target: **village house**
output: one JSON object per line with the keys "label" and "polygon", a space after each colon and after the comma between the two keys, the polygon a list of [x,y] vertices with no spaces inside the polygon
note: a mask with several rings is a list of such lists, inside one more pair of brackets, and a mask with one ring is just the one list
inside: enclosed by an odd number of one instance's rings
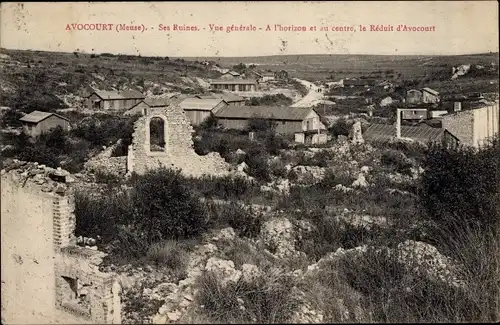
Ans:
{"label": "village house", "polygon": [[262,74],[262,78],[258,81],[264,83],[266,82],[275,80],[275,76],[273,72],[266,72]]}
{"label": "village house", "polygon": [[440,93],[430,88],[422,88],[421,90],[413,89],[407,91],[406,94],[406,102],[409,104],[419,104],[423,103],[428,104],[432,104],[439,103],[440,101]]}
{"label": "village house", "polygon": [[264,119],[274,122],[276,133],[285,134],[291,134],[308,132],[319,133],[326,130],[326,126],[322,123],[318,114],[311,108],[303,108],[276,106],[244,106],[240,107],[232,106],[226,106],[212,111],[213,116],[217,118],[219,124],[228,129],[233,129],[244,130],[248,129],[250,121],[256,119]]}
{"label": "village house", "polygon": [[141,92],[130,90],[125,91],[95,91],[90,94],[87,98],[87,106],[89,110],[109,110],[124,111],[129,109],[141,101],[145,99],[145,96],[140,93]]}
{"label": "village house", "polygon": [[423,96],[422,91],[415,89],[411,89],[406,92],[406,103],[411,104],[417,104],[422,103],[422,100]]}
{"label": "village house", "polygon": [[33,137],[37,137],[43,133],[60,126],[66,131],[70,130],[70,120],[58,114],[47,112],[38,111],[34,111],[30,113],[25,115],[19,119],[22,123],[23,131],[26,135]]}
{"label": "village house", "polygon": [[460,110],[441,116],[443,128],[447,130],[451,134],[462,144],[467,146],[478,147],[482,146],[490,139],[499,133],[499,104],[497,103],[479,108],[468,110]]}
{"label": "village house", "polygon": [[430,88],[423,88],[422,91],[422,99],[423,103],[439,103],[440,99],[439,94],[440,93]]}
{"label": "village house", "polygon": [[275,73],[271,72],[258,72],[255,70],[250,70],[245,74],[245,78],[250,79],[255,79],[260,83],[268,83],[266,82],[271,81],[275,80]]}
{"label": "village house", "polygon": [[168,100],[163,98],[148,98],[139,102],[128,110],[124,112],[124,115],[129,116],[138,114],[139,115],[147,115],[151,112],[151,108],[162,107],[164,107],[168,105]]}
{"label": "village house", "polygon": [[227,106],[227,103],[223,99],[217,98],[198,98],[186,98],[179,104],[186,114],[192,125],[195,126],[199,125],[204,122],[207,118],[211,116],[211,111]]}
{"label": "village house", "polygon": [[210,81],[210,88],[214,90],[224,90],[236,92],[254,92],[258,90],[258,81],[251,79],[240,79],[226,80],[216,79]]}
{"label": "village house", "polygon": [[401,118],[402,120],[413,121],[424,120],[428,118],[428,109],[422,108],[416,108],[414,109],[407,109],[403,110],[401,114]]}
{"label": "village house", "polygon": [[229,80],[236,79],[241,77],[240,73],[231,70],[226,72],[225,72],[218,78],[224,80]]}

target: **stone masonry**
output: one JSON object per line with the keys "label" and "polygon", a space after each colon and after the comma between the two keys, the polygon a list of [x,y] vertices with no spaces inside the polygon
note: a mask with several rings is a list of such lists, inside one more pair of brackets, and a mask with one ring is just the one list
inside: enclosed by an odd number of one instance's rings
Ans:
{"label": "stone masonry", "polygon": [[76,218],[73,212],[74,208],[71,186],[64,181],[72,177],[54,176],[58,171],[42,165],[16,161],[14,165],[2,170],[1,177],[2,285],[2,321],[6,323],[23,323],[30,324],[51,323],[69,324],[98,323],[105,324],[120,323],[121,310],[118,286],[114,273],[102,273],[97,269],[105,254],[96,250],[77,246],[74,234]]}
{"label": "stone masonry", "polygon": [[[147,170],[157,168],[161,165],[168,168],[181,169],[184,175],[197,177],[204,174],[221,175],[229,173],[229,166],[218,153],[210,153],[204,156],[197,155],[193,148],[192,134],[194,131],[182,108],[178,104],[173,104],[167,107],[163,107],[153,108],[149,114],[140,118],[136,121],[132,145],[129,146],[127,161],[127,173],[135,172],[138,174],[144,174]],[[150,123],[152,118],[159,118],[163,120],[165,145],[164,151],[150,151]]]}

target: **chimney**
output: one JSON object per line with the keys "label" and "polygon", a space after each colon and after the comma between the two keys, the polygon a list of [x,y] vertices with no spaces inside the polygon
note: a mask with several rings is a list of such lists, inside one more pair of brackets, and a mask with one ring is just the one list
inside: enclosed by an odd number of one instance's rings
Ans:
{"label": "chimney", "polygon": [[397,109],[396,129],[396,136],[397,138],[401,138],[401,114],[402,110],[401,109]]}
{"label": "chimney", "polygon": [[454,112],[458,112],[461,111],[461,102],[454,102],[454,106],[453,108]]}

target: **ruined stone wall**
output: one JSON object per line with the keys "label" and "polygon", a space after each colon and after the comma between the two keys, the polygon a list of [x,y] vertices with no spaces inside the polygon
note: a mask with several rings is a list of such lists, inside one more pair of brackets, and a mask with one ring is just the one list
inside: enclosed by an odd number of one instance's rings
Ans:
{"label": "ruined stone wall", "polygon": [[[114,279],[114,274],[104,274],[98,271],[97,266],[102,260],[103,253],[75,246],[76,242],[74,235],[75,223],[74,206],[70,186],[63,181],[64,178],[52,179],[54,170],[35,163],[15,162],[19,165],[9,171],[1,170],[1,207],[2,315],[2,323],[23,323],[27,324],[44,323],[78,324],[87,323],[113,323],[113,309],[121,308],[113,303],[112,287]],[[80,298],[88,301],[86,310],[76,303]],[[77,283],[85,283],[89,286],[84,293]]]}
{"label": "ruined stone wall", "polygon": [[[229,166],[218,153],[211,153],[205,156],[200,156],[196,154],[193,148],[193,142],[192,137],[193,129],[183,110],[176,104],[166,107],[152,109],[149,115],[141,117],[135,124],[135,130],[133,136],[133,142],[129,149],[129,155],[127,161],[127,171],[142,174],[149,169],[157,168],[162,165],[168,168],[181,169],[184,174],[190,176],[200,176],[204,174],[210,174],[221,175],[229,172]],[[150,151],[150,123],[151,119],[156,117],[160,118],[164,121],[165,141],[166,143],[164,152]]]}
{"label": "ruined stone wall", "polygon": [[442,123],[442,127],[447,130],[453,135],[458,138],[463,145],[472,146],[474,145],[473,137],[474,137],[474,111],[463,111],[443,116]]}
{"label": "ruined stone wall", "polygon": [[2,316],[7,323],[42,323],[46,316],[51,317],[54,313],[55,300],[53,247],[52,216],[54,211],[53,204],[55,198],[50,194],[40,195],[39,190],[29,184],[25,188],[16,185],[17,180],[10,178],[16,175],[8,175],[8,177],[2,177],[1,184],[2,191],[1,202],[1,235],[2,308]]}

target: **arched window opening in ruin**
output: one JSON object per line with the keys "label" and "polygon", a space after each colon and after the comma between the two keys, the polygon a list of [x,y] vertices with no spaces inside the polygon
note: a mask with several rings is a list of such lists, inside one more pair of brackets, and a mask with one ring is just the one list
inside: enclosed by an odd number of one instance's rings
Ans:
{"label": "arched window opening in ruin", "polygon": [[165,137],[165,123],[162,118],[157,117],[153,117],[150,122],[150,152],[161,152],[165,151],[166,142]]}

